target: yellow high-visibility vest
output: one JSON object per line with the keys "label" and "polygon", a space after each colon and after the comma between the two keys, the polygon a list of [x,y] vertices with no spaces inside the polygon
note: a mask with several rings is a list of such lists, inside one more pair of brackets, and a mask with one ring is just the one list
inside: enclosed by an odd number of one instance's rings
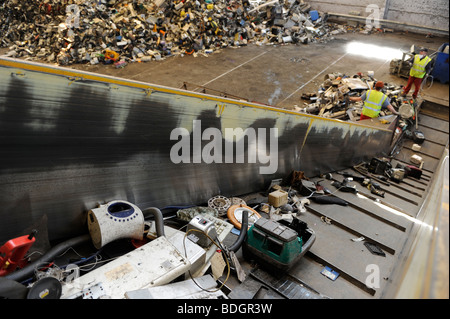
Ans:
{"label": "yellow high-visibility vest", "polygon": [[368,90],[366,93],[366,98],[364,102],[364,106],[362,112],[362,114],[369,117],[374,118],[378,116],[381,110],[383,104],[387,98],[387,96],[381,92],[376,90]]}
{"label": "yellow high-visibility vest", "polygon": [[422,78],[425,76],[426,72],[425,68],[426,66],[431,60],[428,56],[425,56],[421,61],[419,55],[415,55],[413,64],[410,71],[410,76],[412,76],[418,78]]}

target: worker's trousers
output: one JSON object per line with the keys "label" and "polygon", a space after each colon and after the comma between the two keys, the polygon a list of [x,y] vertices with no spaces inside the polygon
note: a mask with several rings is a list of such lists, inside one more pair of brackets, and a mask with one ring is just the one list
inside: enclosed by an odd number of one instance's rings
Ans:
{"label": "worker's trousers", "polygon": [[420,88],[423,78],[418,78],[411,76],[410,75],[406,86],[406,88],[405,86],[402,93],[406,95],[409,92],[412,87],[413,83],[415,88],[413,95],[413,98],[417,98]]}

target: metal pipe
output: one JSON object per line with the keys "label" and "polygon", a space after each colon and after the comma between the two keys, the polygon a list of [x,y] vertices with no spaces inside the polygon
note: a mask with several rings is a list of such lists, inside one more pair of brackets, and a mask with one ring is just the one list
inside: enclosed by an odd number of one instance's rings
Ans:
{"label": "metal pipe", "polygon": [[155,217],[155,221],[156,225],[155,226],[157,234],[158,237],[163,236],[165,236],[164,227],[163,215],[161,211],[158,208],[154,207],[150,207],[148,208],[147,208],[142,211],[144,214],[147,213],[151,213]]}

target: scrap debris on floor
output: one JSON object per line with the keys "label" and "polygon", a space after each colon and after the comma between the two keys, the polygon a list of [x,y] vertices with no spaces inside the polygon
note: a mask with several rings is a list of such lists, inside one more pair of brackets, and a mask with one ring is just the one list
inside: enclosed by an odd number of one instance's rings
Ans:
{"label": "scrap debris on floor", "polygon": [[[328,74],[324,76],[324,80],[317,90],[317,92],[303,93],[301,99],[303,102],[303,107],[295,106],[294,110],[299,112],[316,115],[328,118],[335,118],[335,119],[355,121],[359,120],[363,105],[363,102],[350,103],[349,97],[357,97],[362,95],[367,89],[372,89],[377,80],[374,76],[374,71],[369,71],[365,74],[360,72],[351,76],[337,72]],[[382,92],[387,95],[393,107],[401,112],[402,117],[408,118],[414,116],[414,107],[410,103],[416,104],[416,101],[410,102],[410,99],[406,99],[401,96],[403,85],[398,85],[389,83],[385,83]],[[381,117],[393,114],[388,110],[383,110],[379,113]]]}
{"label": "scrap debris on floor", "polygon": [[[0,297],[5,298],[76,299],[121,298],[158,298],[171,295],[175,298],[228,298],[223,290],[230,276],[236,276],[240,282],[244,282],[250,273],[241,266],[236,254],[242,247],[246,259],[273,266],[279,271],[286,272],[309,250],[315,239],[314,231],[298,218],[298,214],[305,211],[305,207],[309,202],[302,198],[301,174],[296,172],[291,180],[297,190],[280,186],[281,180],[275,180],[266,192],[249,196],[247,203],[243,198],[218,195],[211,198],[206,205],[172,206],[161,209],[151,207],[142,210],[134,204],[124,200],[114,200],[87,211],[87,222],[89,234],[60,243],[43,254],[36,255],[32,245],[40,235],[33,231],[32,235],[13,239],[0,248],[2,253],[0,264],[3,270],[0,279]],[[21,250],[9,249],[22,244]],[[86,244],[88,253],[83,257]],[[232,242],[226,240],[230,233]]]}
{"label": "scrap debris on floor", "polygon": [[132,62],[143,62],[163,59],[170,56],[208,54],[226,47],[238,47],[252,42],[261,45],[296,43],[322,42],[332,40],[334,35],[350,30],[356,32],[357,28],[327,22],[327,15],[312,9],[310,5],[297,0],[282,1],[276,0],[245,0],[241,1],[207,0],[154,0],[150,1],[136,0],[132,1],[116,0],[83,1],[79,0],[5,0],[0,6],[0,47],[8,48],[7,56],[24,58],[66,65],[77,63],[97,64],[102,63],[123,67]]}
{"label": "scrap debris on floor", "polygon": [[[170,206],[160,209],[152,207],[141,210],[137,205],[123,200],[111,201],[91,209],[87,213],[88,234],[57,244],[44,253],[37,254],[33,246],[37,238],[42,238],[40,233],[33,230],[30,234],[10,240],[0,248],[0,297],[8,299],[100,299],[107,298],[120,299],[197,298],[214,299],[237,298],[329,298],[286,275],[312,247],[318,234],[301,220],[312,202],[322,205],[348,205],[347,201],[335,195],[340,192],[358,194],[355,183],[359,183],[377,197],[384,197],[384,187],[392,182],[400,184],[406,175],[420,180],[422,168],[412,165],[394,167],[388,158],[374,158],[369,162],[364,162],[352,168],[358,173],[337,172],[344,180],[338,180],[330,173],[319,176],[320,180],[308,178],[302,171],[294,171],[286,178],[273,180],[266,191],[249,194],[239,197],[214,196],[203,205],[181,206]],[[373,255],[385,256],[384,251],[375,243],[366,240],[364,244]],[[339,273],[325,265],[321,274],[334,281],[339,277]],[[230,288],[227,284],[231,277],[236,278],[238,284]],[[323,180],[329,180],[334,189],[330,190],[323,184]],[[321,219],[324,223],[332,225],[333,220]],[[363,237],[352,241],[365,241]],[[237,257],[239,249],[243,253]]]}

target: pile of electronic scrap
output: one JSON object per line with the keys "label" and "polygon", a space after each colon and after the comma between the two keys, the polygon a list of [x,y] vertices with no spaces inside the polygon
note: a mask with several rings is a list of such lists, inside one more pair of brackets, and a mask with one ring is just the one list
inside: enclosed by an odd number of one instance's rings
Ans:
{"label": "pile of electronic scrap", "polygon": [[51,246],[42,254],[36,255],[33,245],[47,235],[38,232],[12,239],[0,247],[0,298],[13,299],[62,299],[207,298],[214,299],[228,298],[222,289],[232,274],[241,282],[245,281],[246,273],[235,253],[241,248],[245,259],[268,267],[278,273],[285,273],[309,250],[315,240],[315,233],[299,217],[314,194],[321,192],[295,171],[287,186],[281,186],[281,180],[275,180],[260,199],[250,198],[249,203],[238,197],[229,198],[221,195],[211,198],[206,205],[178,207],[172,206],[162,210],[152,207],[141,210],[136,204],[123,200],[113,200],[89,210],[86,217],[88,233]]}
{"label": "pile of electronic scrap", "polygon": [[[377,81],[374,77],[374,71],[368,71],[367,74],[360,73],[350,76],[337,72],[325,75],[324,80],[316,92],[306,93],[302,94],[301,98],[304,102],[302,107],[296,106],[295,110],[299,112],[321,116],[323,117],[354,121],[358,121],[362,110],[363,102],[350,103],[349,97],[357,97],[362,95],[366,90],[371,89]],[[402,86],[386,83],[381,91],[386,94],[390,100],[392,106],[397,109],[403,104],[402,98],[400,95]],[[391,112],[383,109],[379,116],[389,115]]]}
{"label": "pile of electronic scrap", "polygon": [[[89,210],[87,214],[88,234],[55,245],[35,261],[30,261],[33,243],[44,234],[23,236],[10,240],[1,247],[0,265],[2,269],[0,276],[0,297],[10,299],[83,299],[164,298],[161,289],[155,294],[152,288],[173,284],[185,288],[177,289],[178,294],[170,298],[227,298],[219,288],[216,279],[222,275],[224,264],[228,267],[228,278],[230,270],[230,254],[241,245],[223,246],[222,242],[232,229],[232,225],[209,214],[191,209],[192,217],[188,218],[189,222],[184,222],[189,214],[180,212],[177,227],[170,227],[165,224],[161,210],[153,207],[142,210],[132,203],[122,200],[114,200]],[[186,231],[178,230],[186,226]],[[167,288],[172,292],[173,286]]]}
{"label": "pile of electronic scrap", "polygon": [[77,63],[117,63],[117,66],[123,66],[130,62],[142,62],[162,59],[169,56],[189,54],[207,54],[225,47],[238,47],[251,42],[262,44],[306,43],[331,40],[335,34],[346,32],[344,28],[326,23],[327,16],[311,9],[309,5],[297,0],[246,0],[242,1],[208,0],[153,0],[149,1],[103,0],[96,1],[68,0],[5,0],[0,5],[0,46],[8,48],[7,56],[27,58],[40,61],[55,62],[62,65]]}
{"label": "pile of electronic scrap", "polygon": [[[356,188],[350,181],[359,182],[377,195],[383,196],[383,188],[378,186],[378,181],[387,182],[389,178],[397,182],[401,177],[398,171],[402,170],[415,177],[416,169],[401,167],[392,168],[388,160],[374,158],[371,162],[354,167],[362,176],[343,173],[344,181],[337,181],[328,173],[322,177],[333,181],[334,190],[330,190],[318,181],[310,181],[302,171],[295,171],[285,178],[274,180],[265,191],[240,197],[213,196],[204,205],[182,206],[171,206],[161,209],[152,207],[141,210],[137,205],[124,200],[114,200],[90,209],[86,216],[89,233],[57,244],[32,261],[33,246],[42,234],[34,232],[11,240],[0,247],[0,297],[8,299],[182,299],[221,299],[242,297],[238,289],[245,289],[248,277],[276,278],[285,275],[310,250],[316,239],[316,233],[302,219],[302,214],[306,212],[310,203],[348,205],[347,201],[331,195],[337,191],[356,193]],[[234,295],[227,285],[231,275],[240,282]],[[245,264],[236,254],[241,249]]]}
{"label": "pile of electronic scrap", "polygon": [[354,169],[362,175],[357,176],[347,173],[341,173],[346,177],[361,184],[369,189],[371,193],[384,198],[385,192],[382,186],[389,186],[391,182],[400,183],[406,178],[411,177],[418,180],[422,177],[422,168],[423,162],[422,158],[416,159],[418,155],[413,155],[411,158],[411,164],[406,164],[398,163],[394,166],[392,160],[387,158],[372,158],[370,162],[364,162],[354,166]]}

